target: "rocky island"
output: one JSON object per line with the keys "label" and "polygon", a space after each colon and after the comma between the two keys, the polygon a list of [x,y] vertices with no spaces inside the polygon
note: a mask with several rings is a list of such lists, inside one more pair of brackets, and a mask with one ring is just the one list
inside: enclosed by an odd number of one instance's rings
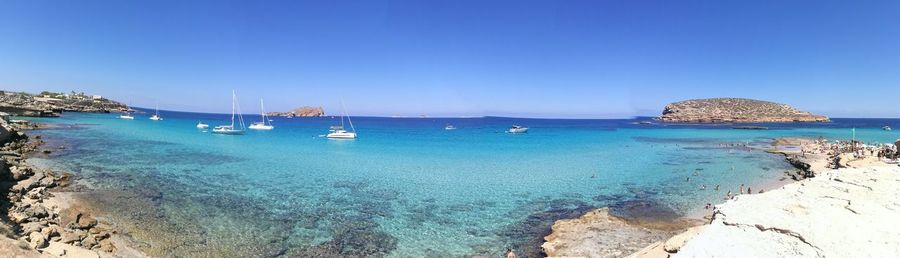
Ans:
{"label": "rocky island", "polygon": [[98,95],[87,95],[83,93],[63,93],[43,92],[39,94],[32,94],[21,92],[0,91],[0,111],[11,115],[39,117],[57,117],[63,112],[92,112],[97,113],[124,112],[130,110],[127,105],[114,101],[108,99]]}
{"label": "rocky island", "polygon": [[317,107],[303,106],[305,107],[300,107],[290,111],[286,112],[267,112],[266,114],[269,116],[294,117],[320,117],[325,115],[324,111],[322,107]]}
{"label": "rocky island", "polygon": [[791,122],[828,122],[829,118],[825,116],[812,114],[808,112],[801,111],[788,105],[766,101],[740,98],[711,98],[709,99],[699,99],[687,100],[668,104],[658,119],[662,121],[669,122],[712,123],[727,123],[731,122],[748,123]]}

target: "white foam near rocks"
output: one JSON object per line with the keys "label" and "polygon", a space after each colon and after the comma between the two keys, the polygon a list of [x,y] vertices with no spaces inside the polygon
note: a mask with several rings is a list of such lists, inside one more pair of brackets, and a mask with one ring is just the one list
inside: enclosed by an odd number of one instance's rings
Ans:
{"label": "white foam near rocks", "polygon": [[883,165],[860,168],[848,168],[824,172],[813,178],[807,179],[761,194],[743,195],[716,207],[717,211],[711,223],[683,246],[671,257],[896,257],[900,252],[900,167]]}

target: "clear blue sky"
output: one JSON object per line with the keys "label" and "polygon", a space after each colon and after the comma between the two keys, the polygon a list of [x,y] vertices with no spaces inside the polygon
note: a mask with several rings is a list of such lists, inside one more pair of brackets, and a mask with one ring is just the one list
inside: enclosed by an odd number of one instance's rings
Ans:
{"label": "clear blue sky", "polygon": [[162,109],[214,112],[229,112],[230,89],[236,89],[246,112],[257,112],[258,98],[265,98],[269,110],[283,110],[302,105],[324,106],[329,113],[339,113],[339,100],[343,96],[352,115],[496,115],[542,117],[616,117],[658,114],[666,103],[683,99],[726,96],[756,98],[787,103],[806,110],[838,117],[900,117],[900,1],[529,1],[221,1],[24,1],[0,2],[0,89],[36,92],[41,90],[78,91],[99,94],[140,106],[160,105]]}

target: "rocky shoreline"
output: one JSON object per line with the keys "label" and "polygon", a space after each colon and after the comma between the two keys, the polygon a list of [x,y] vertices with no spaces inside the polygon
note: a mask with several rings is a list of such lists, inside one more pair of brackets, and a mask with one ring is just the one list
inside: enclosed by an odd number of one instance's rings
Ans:
{"label": "rocky shoreline", "polygon": [[[0,118],[0,141],[4,145],[0,150],[0,190],[6,198],[0,204],[3,211],[0,223],[0,253],[14,253],[20,257],[99,257],[140,256],[140,253],[123,245],[114,227],[82,210],[79,202],[64,190],[70,183],[70,175],[57,173],[45,168],[34,167],[25,160],[40,148],[43,142],[39,137],[29,138],[22,130],[37,128],[27,123],[11,124]],[[47,148],[40,153],[50,153]]]}
{"label": "rocky shoreline", "polygon": [[[831,143],[823,139],[777,138],[769,152],[782,154],[798,170],[787,174],[798,181],[764,193],[737,195],[724,203],[713,207],[713,212],[706,222],[680,228],[669,236],[658,240],[660,234],[644,234],[642,238],[630,242],[646,244],[643,249],[630,246],[623,248],[637,250],[628,257],[772,257],[791,256],[812,257],[889,256],[900,251],[900,226],[888,226],[881,230],[883,223],[874,224],[870,221],[887,221],[900,216],[900,204],[894,197],[900,196],[900,167],[885,162],[887,157],[897,157],[897,145],[868,146],[855,142],[843,142]],[[601,208],[576,219],[556,221],[544,247],[548,256],[608,257],[623,257],[622,253],[612,253],[607,250],[624,247],[615,240],[624,236],[616,234],[610,237],[609,232],[626,232],[625,237],[641,230],[652,232],[650,228],[626,223],[621,219],[597,215],[604,212]],[[840,234],[827,234],[816,229],[824,225],[833,225],[839,221]]]}
{"label": "rocky shoreline", "polygon": [[89,96],[82,93],[58,93],[44,92],[40,94],[32,94],[21,92],[0,91],[0,111],[9,115],[36,117],[58,117],[63,112],[82,112],[97,113],[126,112],[131,110],[127,105],[98,96]]}

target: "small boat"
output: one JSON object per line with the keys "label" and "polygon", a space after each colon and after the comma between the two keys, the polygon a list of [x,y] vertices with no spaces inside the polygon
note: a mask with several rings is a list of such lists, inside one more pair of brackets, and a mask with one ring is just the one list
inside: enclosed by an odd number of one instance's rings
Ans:
{"label": "small boat", "polygon": [[202,122],[203,121],[198,121],[198,124],[195,126],[199,129],[208,129],[209,127],[209,125]]}
{"label": "small boat", "polygon": [[527,132],[529,128],[517,125],[514,125],[510,128],[509,128],[507,132],[510,133],[527,133]]}
{"label": "small boat", "polygon": [[240,128],[235,128],[236,104],[237,100],[236,99],[236,95],[233,90],[232,110],[231,123],[230,125],[223,125],[217,126],[213,129],[213,133],[219,134],[234,135],[240,135],[244,134],[244,124],[242,116],[237,111],[238,115]]}
{"label": "small boat", "polygon": [[121,115],[117,118],[128,120],[134,120],[134,117],[129,113],[125,113]]}
{"label": "small boat", "polygon": [[[355,129],[349,116],[347,115],[342,100],[341,104],[342,108],[341,121],[341,126],[331,126],[330,131],[326,136],[327,138],[336,139],[357,139],[357,134],[355,133]],[[344,117],[346,116],[350,126],[351,126],[351,131],[346,131],[344,128]]]}
{"label": "small boat", "polygon": [[156,111],[154,115],[149,118],[151,120],[158,121],[163,120],[159,114],[158,104],[157,103],[156,110]]}
{"label": "small boat", "polygon": [[264,110],[263,100],[262,99],[260,100],[261,104],[261,113],[262,121],[260,122],[255,122],[251,124],[248,128],[250,129],[257,130],[270,130],[274,129],[274,126],[270,124],[272,120],[268,119],[268,118]]}
{"label": "small boat", "polygon": [[445,130],[453,130],[457,129],[456,127],[450,124],[449,124],[445,126]]}
{"label": "small boat", "polygon": [[884,126],[881,128],[885,131],[892,131],[892,128],[889,126]]}

